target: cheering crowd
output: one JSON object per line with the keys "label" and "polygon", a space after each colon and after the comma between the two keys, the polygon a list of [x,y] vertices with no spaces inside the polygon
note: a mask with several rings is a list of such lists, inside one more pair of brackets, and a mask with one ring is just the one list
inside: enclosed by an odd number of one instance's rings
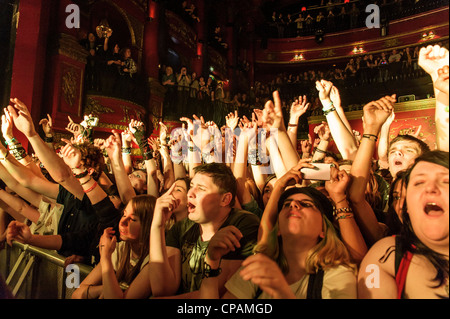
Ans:
{"label": "cheering crowd", "polygon": [[[272,98],[248,117],[236,112],[226,114],[223,127],[194,114],[180,118],[182,126],[171,131],[161,121],[158,137],[149,136],[144,123],[132,119],[124,132],[113,131],[107,139],[95,138],[95,119],[87,116],[82,123],[69,122],[67,129],[74,137],[55,143],[50,116],[35,126],[25,103],[14,97],[2,116],[2,132],[6,145],[0,145],[0,177],[3,183],[0,193],[0,243],[9,245],[16,241],[55,251],[66,258],[66,265],[80,262],[94,267],[73,293],[72,298],[94,299],[99,298],[296,298],[335,299],[376,298],[448,298],[448,223],[448,184],[449,170],[448,139],[449,51],[436,45],[420,48],[417,64],[432,78],[436,99],[436,145],[429,145],[412,135],[400,135],[390,140],[388,132],[395,116],[396,94],[368,102],[363,109],[363,131],[359,139],[355,136],[341,105],[339,87],[327,80],[317,80],[315,85],[326,121],[314,129],[319,142],[300,153],[296,152],[298,121],[309,108],[308,98],[300,93],[290,107],[288,116],[283,115],[279,92],[273,91]],[[13,133],[13,127],[23,133],[35,153],[29,155]],[[139,148],[143,165],[133,165],[131,148]],[[379,270],[379,288],[374,289],[373,266]],[[333,141],[340,153],[330,152],[329,145]],[[327,176],[308,175],[319,171]]]}

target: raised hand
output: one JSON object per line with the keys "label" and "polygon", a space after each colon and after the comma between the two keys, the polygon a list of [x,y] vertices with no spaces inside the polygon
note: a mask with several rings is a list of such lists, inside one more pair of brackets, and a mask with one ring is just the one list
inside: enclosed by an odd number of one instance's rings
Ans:
{"label": "raised hand", "polygon": [[304,97],[301,96],[297,99],[291,104],[290,113],[290,123],[295,120],[297,122],[300,117],[304,114],[305,114],[309,107],[310,107],[310,103],[307,103],[306,95],[302,96]]}
{"label": "raised hand", "polygon": [[333,83],[329,81],[323,80],[319,80],[321,81],[316,81],[316,89],[318,90],[319,94],[319,98],[321,101],[330,100],[331,100],[330,95],[333,85]]}
{"label": "raised hand", "polygon": [[7,108],[4,109],[4,113],[1,117],[2,123],[1,128],[3,136],[6,141],[10,140],[14,137],[13,134],[13,125],[11,116]]}
{"label": "raised hand", "polygon": [[325,187],[331,199],[336,203],[346,198],[347,187],[348,187],[350,180],[349,176],[345,170],[340,170],[335,167],[331,167],[330,172],[331,177],[330,180],[325,182]]}
{"label": "raised hand", "polygon": [[72,120],[70,116],[68,116],[69,122],[67,125],[66,130],[72,133],[75,139],[75,140],[79,141],[81,139],[82,135],[82,133],[84,129],[80,124],[76,123]]}
{"label": "raised hand", "polygon": [[160,228],[164,228],[166,223],[170,218],[173,212],[179,205],[180,201],[175,198],[172,193],[177,183],[173,183],[166,193],[162,195],[156,200],[153,217],[152,223],[152,227]]}
{"label": "raised hand", "polygon": [[449,67],[450,66],[446,65],[445,66],[437,70],[438,75],[437,79],[434,82],[434,87],[440,91],[448,95],[449,95]]}
{"label": "raised hand", "polygon": [[267,101],[264,107],[263,112],[262,120],[264,124],[262,126],[272,129],[277,129],[285,131],[286,129],[284,123],[282,109],[281,105],[282,105],[280,97],[278,91],[273,91],[273,97],[274,101],[272,102],[271,100]]}
{"label": "raised hand", "polygon": [[234,113],[230,113],[224,118],[226,119],[226,123],[227,127],[234,131],[234,130],[237,126],[239,122],[238,112],[237,109]]}
{"label": "raised hand", "polygon": [[314,132],[318,137],[319,135],[320,140],[329,141],[331,137],[331,132],[329,128],[328,124],[326,121],[322,121],[322,123],[314,128]]}
{"label": "raised hand", "polygon": [[109,157],[116,160],[120,160],[121,158],[121,146],[122,148],[121,142],[121,138],[118,132],[114,130],[113,130],[111,135],[106,139],[104,144],[104,148],[108,154]]}
{"label": "raised hand", "polygon": [[386,96],[376,101],[372,101],[365,105],[363,110],[364,118],[364,126],[365,130],[375,130],[377,134],[382,126],[386,121],[390,115],[394,108],[393,105],[396,101],[395,94],[391,96]]}
{"label": "raised hand", "polygon": [[63,160],[69,167],[73,169],[74,168],[79,167],[79,166],[81,162],[81,151],[72,144],[69,140],[65,139],[60,139],[67,144],[61,148],[60,153],[59,153]]}
{"label": "raised hand", "polygon": [[115,235],[114,236],[115,231],[111,228],[113,227],[109,227],[104,229],[103,235],[101,237],[99,241],[99,252],[102,259],[106,258],[110,258],[116,247],[117,239]]}
{"label": "raised hand", "polygon": [[306,159],[301,159],[297,164],[297,165],[292,168],[288,171],[280,178],[275,182],[276,187],[285,188],[288,186],[291,186],[297,184],[301,184],[302,180],[303,180],[303,176],[300,170],[305,167],[311,168],[315,168],[314,167],[311,163],[310,164],[311,160],[310,158]]}
{"label": "raised hand", "polygon": [[445,48],[438,45],[433,46],[429,45],[429,46],[421,48],[419,52],[418,64],[431,76],[434,82],[438,77],[438,70],[444,67],[449,65],[449,51]]}
{"label": "raised hand", "polygon": [[247,258],[242,264],[244,268],[239,272],[243,280],[250,280],[253,284],[257,285],[265,292],[275,299],[286,299],[291,298],[295,299],[295,295],[290,288],[280,268],[275,261],[271,259],[267,256],[261,253],[258,253]]}
{"label": "raised hand", "polygon": [[18,130],[22,132],[27,138],[30,138],[37,135],[30,113],[26,105],[17,98],[13,98],[9,100],[13,103],[12,107],[10,104],[7,108],[13,120],[14,124]]}
{"label": "raised hand", "polygon": [[52,124],[52,119],[48,113],[47,115],[47,119],[45,118],[40,120],[39,125],[41,125],[42,128],[45,135],[47,136],[51,136],[53,135]]}

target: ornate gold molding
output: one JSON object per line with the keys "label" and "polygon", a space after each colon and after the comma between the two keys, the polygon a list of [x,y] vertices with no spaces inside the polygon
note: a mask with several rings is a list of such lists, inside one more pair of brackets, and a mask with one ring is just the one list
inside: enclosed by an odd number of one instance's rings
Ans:
{"label": "ornate gold molding", "polygon": [[57,53],[68,57],[72,59],[80,62],[84,64],[87,62],[86,58],[88,53],[79,43],[76,38],[68,34],[60,33],[56,41],[55,45]]}

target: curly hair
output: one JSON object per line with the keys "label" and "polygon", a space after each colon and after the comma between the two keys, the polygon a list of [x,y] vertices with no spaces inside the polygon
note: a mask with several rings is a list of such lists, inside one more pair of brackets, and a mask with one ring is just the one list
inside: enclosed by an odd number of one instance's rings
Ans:
{"label": "curly hair", "polygon": [[87,141],[78,144],[74,144],[74,148],[75,147],[80,150],[81,154],[81,163],[87,168],[91,168],[95,170],[92,176],[94,180],[98,180],[103,171],[105,170],[106,166],[104,159],[103,153],[99,147]]}

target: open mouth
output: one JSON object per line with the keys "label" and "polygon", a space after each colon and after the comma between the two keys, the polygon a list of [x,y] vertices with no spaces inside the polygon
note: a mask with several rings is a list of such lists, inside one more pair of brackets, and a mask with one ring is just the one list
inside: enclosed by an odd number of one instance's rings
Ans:
{"label": "open mouth", "polygon": [[195,208],[196,206],[189,202],[188,202],[187,206],[189,214],[190,213],[195,210]]}
{"label": "open mouth", "polygon": [[433,202],[429,202],[428,204],[427,202],[424,208],[425,213],[429,216],[439,216],[443,214],[444,212],[443,208],[437,204]]}
{"label": "open mouth", "polygon": [[401,166],[403,164],[402,161],[396,160],[395,162],[394,160],[394,165],[397,166]]}

